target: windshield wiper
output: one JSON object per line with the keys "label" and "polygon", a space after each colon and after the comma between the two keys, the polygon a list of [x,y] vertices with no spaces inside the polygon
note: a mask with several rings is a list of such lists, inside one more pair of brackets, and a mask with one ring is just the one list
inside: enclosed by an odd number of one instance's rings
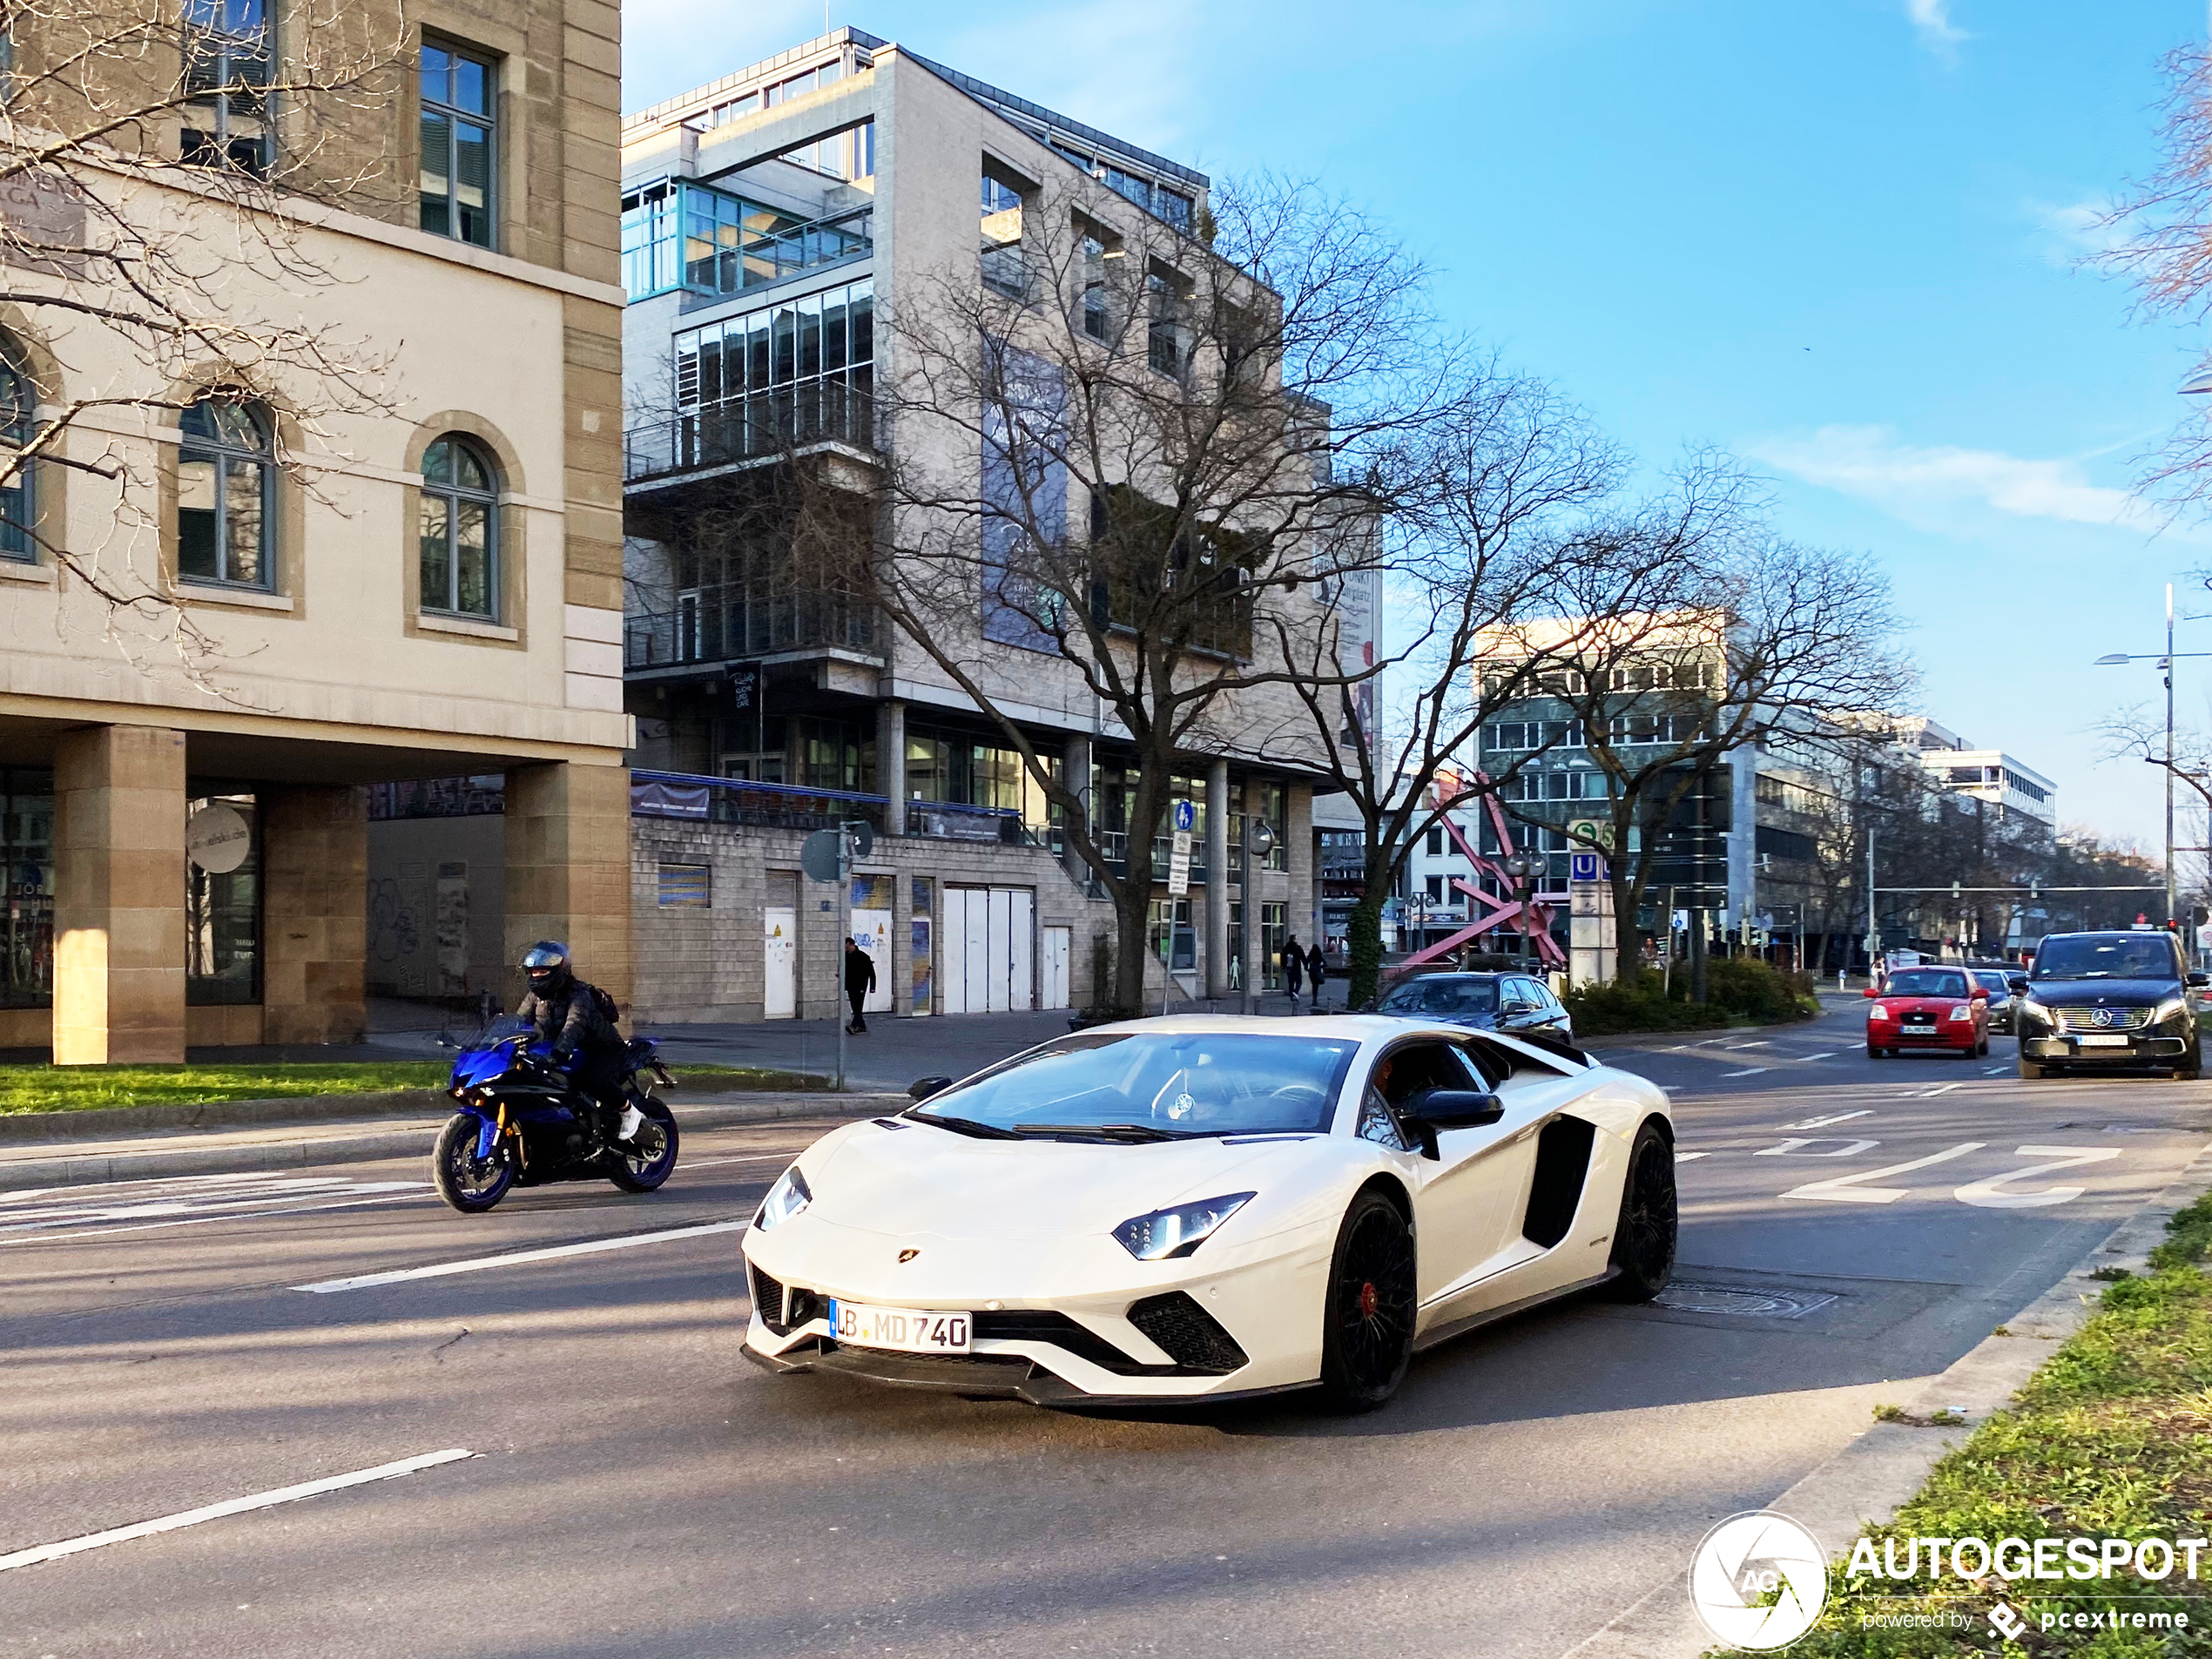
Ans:
{"label": "windshield wiper", "polygon": [[1184,1136],[1148,1125],[1131,1123],[1088,1124],[1045,1124],[1026,1123],[1019,1126],[1015,1132],[1022,1136],[1076,1136],[1141,1143],[1168,1141]]}
{"label": "windshield wiper", "polygon": [[1022,1137],[1013,1130],[962,1117],[927,1112],[910,1111],[902,1115],[916,1122],[939,1127],[976,1138],[1017,1139]]}

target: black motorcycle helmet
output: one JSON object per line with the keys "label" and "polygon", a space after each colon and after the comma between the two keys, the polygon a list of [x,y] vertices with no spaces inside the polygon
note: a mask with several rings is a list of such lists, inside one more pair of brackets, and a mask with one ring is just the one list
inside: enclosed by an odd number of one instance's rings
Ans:
{"label": "black motorcycle helmet", "polygon": [[520,964],[533,992],[541,995],[557,991],[566,983],[571,974],[568,948],[558,941],[541,940],[524,954]]}

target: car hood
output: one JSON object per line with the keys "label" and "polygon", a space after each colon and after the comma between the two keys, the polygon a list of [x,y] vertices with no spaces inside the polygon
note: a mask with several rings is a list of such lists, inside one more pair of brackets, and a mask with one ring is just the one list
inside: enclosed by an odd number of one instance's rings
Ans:
{"label": "car hood", "polygon": [[1318,1138],[1263,1141],[1211,1138],[1128,1145],[1048,1141],[1014,1142],[976,1139],[941,1129],[918,1126],[854,1134],[831,1150],[819,1169],[809,1170],[813,1214],[838,1225],[894,1235],[930,1233],[949,1239],[1033,1240],[1107,1232],[1124,1220],[1177,1203],[1259,1187],[1269,1163],[1310,1155]]}
{"label": "car hood", "polygon": [[2181,994],[2182,987],[2177,981],[2150,979],[2051,979],[2031,981],[2028,995],[2044,1005],[2132,1007],[2150,1006]]}

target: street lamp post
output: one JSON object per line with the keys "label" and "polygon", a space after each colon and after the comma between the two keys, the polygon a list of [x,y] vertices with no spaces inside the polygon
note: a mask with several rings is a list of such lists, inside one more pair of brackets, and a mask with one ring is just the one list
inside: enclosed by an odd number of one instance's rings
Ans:
{"label": "street lamp post", "polygon": [[[2155,661],[2162,671],[2165,694],[2164,758],[2144,757],[2153,764],[2161,765],[2164,773],[2164,894],[2168,921],[2177,917],[2174,792],[2175,768],[2174,741],[2175,723],[2174,663],[2175,621],[2172,584],[2168,583],[2165,591],[2166,623],[2166,650],[2161,655],[2109,653],[2096,659],[2094,666],[2118,665],[2137,661]],[[2180,654],[2192,658],[2212,657],[2212,653]]]}

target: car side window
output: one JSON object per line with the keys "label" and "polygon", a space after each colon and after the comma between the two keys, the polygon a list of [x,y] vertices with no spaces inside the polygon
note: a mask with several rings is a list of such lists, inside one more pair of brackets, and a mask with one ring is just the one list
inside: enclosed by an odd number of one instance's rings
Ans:
{"label": "car side window", "polygon": [[1355,1131],[1360,1137],[1397,1150],[1410,1150],[1412,1144],[1398,1121],[1398,1112],[1430,1088],[1462,1089],[1471,1087],[1468,1070],[1456,1045],[1438,1042],[1423,1042],[1402,1045],[1389,1051],[1378,1062],[1362,1096],[1360,1113]]}

